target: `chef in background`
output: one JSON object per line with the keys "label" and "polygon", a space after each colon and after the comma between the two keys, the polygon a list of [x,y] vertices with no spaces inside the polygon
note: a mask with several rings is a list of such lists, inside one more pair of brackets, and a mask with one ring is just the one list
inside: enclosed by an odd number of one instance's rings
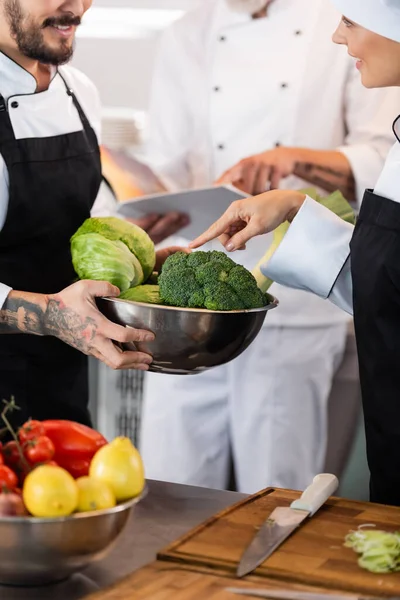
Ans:
{"label": "chef in background", "polygon": [[[324,0],[208,0],[174,24],[163,36],[155,70],[150,115],[151,130],[148,161],[170,191],[207,186],[219,180],[233,182],[251,193],[272,187],[297,188],[316,186],[325,193],[340,189],[348,200],[359,203],[364,189],[374,183],[391,145],[390,118],[400,101],[398,91],[366,90],[361,85],[352,60],[342,48],[333,45],[329,39],[338,19],[338,12]],[[334,374],[343,357],[349,317],[334,306],[303,291],[294,291],[275,284],[270,290],[280,301],[280,308],[269,315],[258,338],[244,354],[231,363],[195,377],[149,374],[146,379],[141,449],[149,478],[217,488],[227,487],[232,457],[238,490],[250,493],[269,485],[301,489],[324,467],[327,439],[327,405]],[[246,250],[234,258],[251,270],[265,253],[268,241],[259,238],[250,241]]]}

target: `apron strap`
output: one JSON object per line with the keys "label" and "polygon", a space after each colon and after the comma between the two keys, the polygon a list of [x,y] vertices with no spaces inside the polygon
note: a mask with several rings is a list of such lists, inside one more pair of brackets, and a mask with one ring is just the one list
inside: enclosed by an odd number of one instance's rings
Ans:
{"label": "apron strap", "polygon": [[400,141],[400,114],[395,120],[392,127],[395,136],[399,143]]}
{"label": "apron strap", "polygon": [[7,103],[3,96],[0,93],[0,148],[3,143],[8,143],[15,140],[15,136],[10,117],[8,110]]}
{"label": "apron strap", "polygon": [[91,126],[75,94],[68,84],[66,80],[58,69],[58,73],[64,83],[67,93],[72,99],[76,109],[77,109],[80,119],[84,127],[85,131],[92,128]]}

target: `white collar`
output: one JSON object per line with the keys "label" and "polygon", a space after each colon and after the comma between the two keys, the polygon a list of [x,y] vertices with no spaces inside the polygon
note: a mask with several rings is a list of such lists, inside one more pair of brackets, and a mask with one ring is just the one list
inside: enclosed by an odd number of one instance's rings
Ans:
{"label": "white collar", "polygon": [[[12,96],[33,94],[36,93],[37,83],[33,75],[10,58],[5,54],[0,51],[0,93],[6,101]],[[50,67],[51,75],[51,84],[58,72],[57,68],[53,66]]]}

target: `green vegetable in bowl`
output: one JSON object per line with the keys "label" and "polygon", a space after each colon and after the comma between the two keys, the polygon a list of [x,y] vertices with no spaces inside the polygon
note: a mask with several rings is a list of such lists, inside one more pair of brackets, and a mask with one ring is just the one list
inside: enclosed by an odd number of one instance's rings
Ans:
{"label": "green vegetable in bowl", "polygon": [[351,548],[356,552],[361,555],[358,561],[359,566],[373,573],[387,573],[400,571],[400,532],[393,533],[377,530],[370,530],[360,527],[358,530],[350,532],[345,539],[345,546]]}
{"label": "green vegetable in bowl", "polygon": [[204,308],[211,310],[225,311],[260,308],[270,303],[268,297],[258,289],[256,280],[246,268],[236,263],[222,252],[215,251],[207,252],[199,251],[191,254],[179,252],[169,257],[164,264],[158,280],[161,300],[166,304],[177,307]]}
{"label": "green vegetable in bowl", "polygon": [[121,299],[137,302],[155,304],[160,304],[161,306],[162,302],[159,291],[159,285],[139,285],[139,286],[129,289],[120,295]]}
{"label": "green vegetable in bowl", "polygon": [[139,285],[143,280],[143,270],[140,263],[134,254],[132,254],[124,243],[120,241],[111,241],[98,234],[93,233],[80,236],[73,239],[71,243],[71,247],[74,267],[80,278],[81,279],[87,279],[107,281],[115,285],[121,290],[126,290],[132,286]]}
{"label": "green vegetable in bowl", "polygon": [[139,227],[126,221],[112,217],[103,218],[88,218],[71,239],[71,251],[74,268],[80,279],[90,279],[108,281],[118,287],[122,292],[145,281],[152,275],[156,260],[155,247],[147,233]]}

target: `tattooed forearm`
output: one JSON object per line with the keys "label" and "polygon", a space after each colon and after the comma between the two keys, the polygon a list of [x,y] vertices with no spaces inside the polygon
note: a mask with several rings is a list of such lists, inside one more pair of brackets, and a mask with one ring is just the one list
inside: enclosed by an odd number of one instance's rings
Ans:
{"label": "tattooed forearm", "polygon": [[21,333],[43,336],[47,335],[56,337],[87,354],[91,352],[93,340],[97,331],[97,325],[94,319],[80,315],[77,311],[69,307],[57,296],[48,296],[37,294],[32,294],[20,292],[11,292],[6,300],[2,310],[0,310],[0,334]]}
{"label": "tattooed forearm", "polygon": [[[11,292],[6,300],[0,313],[0,334],[9,333],[27,333],[37,335],[44,335],[43,322],[46,306],[45,302],[40,302],[38,295],[30,294],[20,294],[17,292]],[[38,298],[38,302],[34,301]]]}
{"label": "tattooed forearm", "polygon": [[51,335],[57,337],[66,343],[76,348],[87,355],[91,352],[93,340],[96,336],[98,326],[94,319],[87,317],[84,318],[71,308],[65,306],[64,302],[56,297],[51,297],[44,317],[44,331],[45,335]]}
{"label": "tattooed forearm", "polygon": [[293,173],[298,177],[331,193],[339,189],[346,199],[351,202],[356,202],[356,191],[355,180],[353,174],[337,169],[333,169],[329,167],[311,163],[298,162]]}

